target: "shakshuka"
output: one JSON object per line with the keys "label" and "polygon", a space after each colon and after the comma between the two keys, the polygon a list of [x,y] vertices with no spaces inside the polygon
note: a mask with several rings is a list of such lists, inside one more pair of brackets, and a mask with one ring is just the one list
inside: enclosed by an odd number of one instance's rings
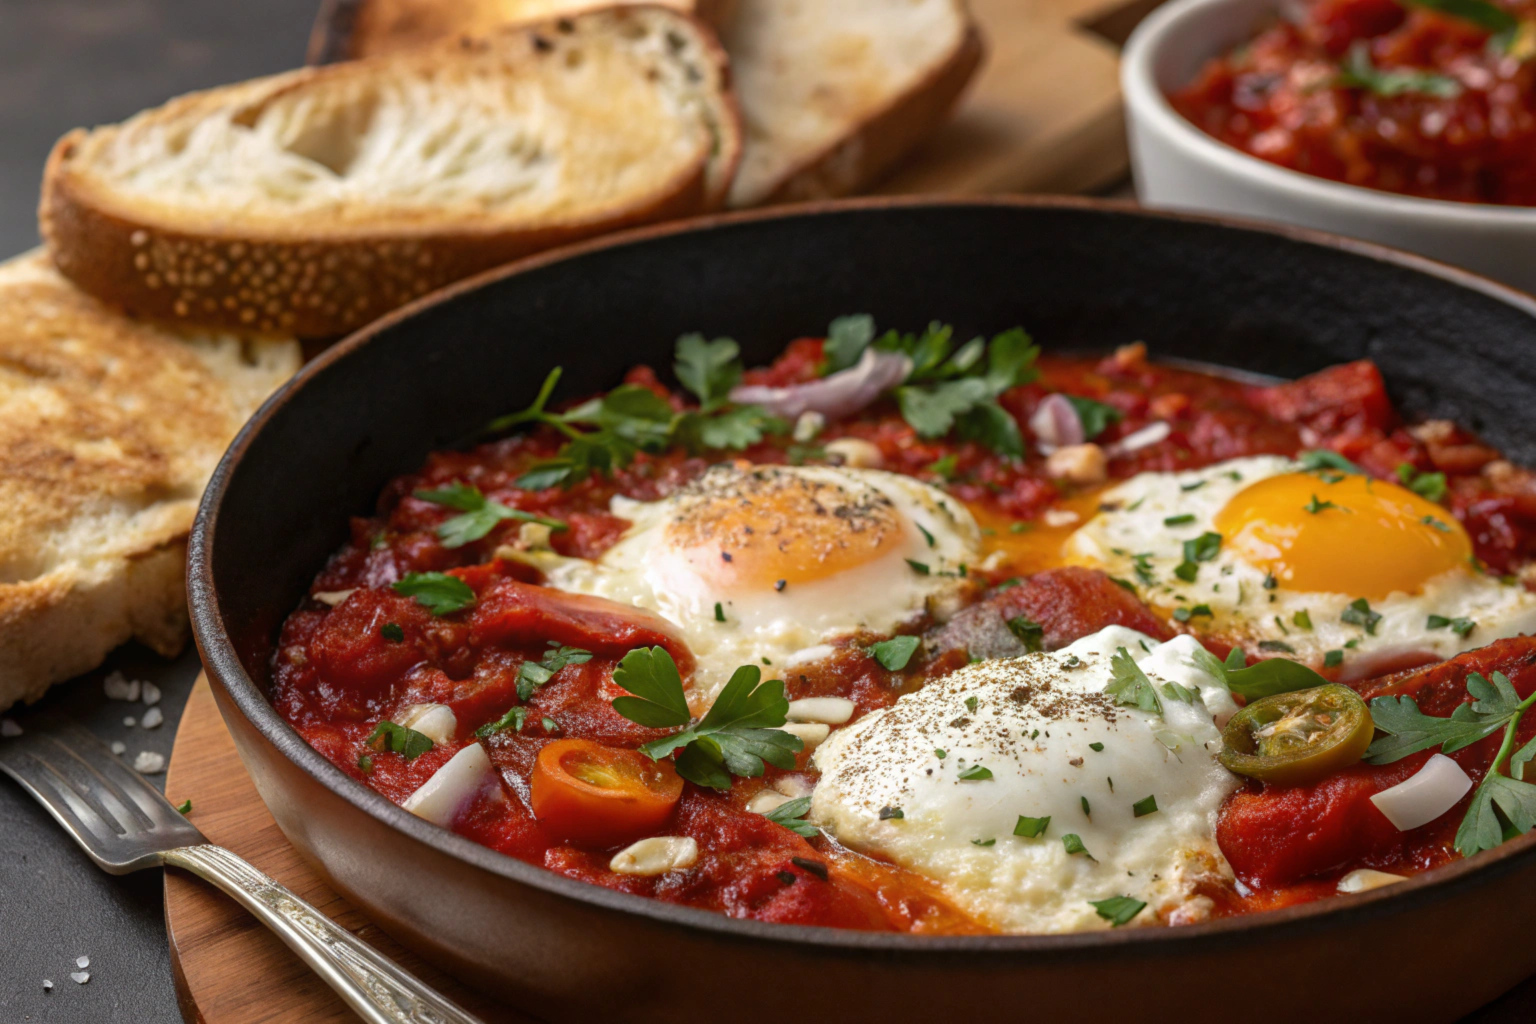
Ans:
{"label": "shakshuka", "polygon": [[609,393],[556,403],[557,369],[529,405],[489,425],[499,441],[432,455],[420,470],[392,482],[285,623],[272,660],[272,702],[308,742],[353,778],[428,821],[552,872],[626,892],[762,921],[922,933],[1043,933],[1192,923],[1375,888],[1493,847],[1536,826],[1536,782],[1522,778],[1536,751],[1536,593],[1536,478],[1449,421],[1402,422],[1372,362],[1352,362],[1272,387],[1156,363],[1138,343],[1101,358],[1042,355],[1021,329],[961,343],[946,326],[880,333],[863,314],[791,343],[770,367],[746,370],[731,339],[680,338],[670,386],[644,366]]}

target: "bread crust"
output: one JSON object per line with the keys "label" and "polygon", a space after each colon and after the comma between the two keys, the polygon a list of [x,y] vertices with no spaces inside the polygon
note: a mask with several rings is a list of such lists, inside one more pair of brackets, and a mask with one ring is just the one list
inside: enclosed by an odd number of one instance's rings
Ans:
{"label": "bread crust", "polygon": [[[714,148],[636,205],[547,225],[481,230],[425,224],[403,228],[294,231],[266,235],[230,228],[213,217],[174,225],[102,192],[71,170],[71,159],[90,133],[78,128],[57,142],[47,161],[39,213],[40,230],[60,271],[84,290],[137,316],[214,328],[326,338],[343,335],[412,300],[456,280],[539,251],[616,230],[718,209],[723,203],[741,152],[741,130],[724,51],[710,29],[697,19],[670,12],[690,22],[714,70],[715,82],[707,91],[717,134]],[[327,76],[351,73],[348,65],[292,72],[282,88],[297,88]],[[491,45],[485,41],[463,40],[443,48],[476,49]],[[193,94],[169,105],[203,103],[210,94]],[[521,29],[532,38],[545,29],[542,23]]]}
{"label": "bread crust", "polygon": [[887,105],[864,121],[856,130],[804,159],[762,197],[747,206],[833,198],[854,194],[874,184],[946,120],[986,55],[984,36],[975,22],[968,19],[963,37],[949,58],[906,92],[893,98]]}

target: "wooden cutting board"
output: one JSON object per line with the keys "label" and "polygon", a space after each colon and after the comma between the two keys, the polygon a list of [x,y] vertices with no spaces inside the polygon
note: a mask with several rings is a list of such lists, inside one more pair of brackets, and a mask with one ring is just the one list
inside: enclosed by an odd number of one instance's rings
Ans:
{"label": "wooden cutting board", "polygon": [[[166,793],[174,803],[192,799],[190,819],[213,843],[232,850],[488,1024],[532,1024],[532,1019],[475,993],[403,948],[342,899],[303,861],[281,833],[241,763],[205,678],[199,678],[181,720],[166,780]],[[173,870],[166,872],[164,900],[174,978],[183,1016],[194,1024],[357,1024],[358,1019],[320,979],[267,929],[212,886],[188,874]]]}

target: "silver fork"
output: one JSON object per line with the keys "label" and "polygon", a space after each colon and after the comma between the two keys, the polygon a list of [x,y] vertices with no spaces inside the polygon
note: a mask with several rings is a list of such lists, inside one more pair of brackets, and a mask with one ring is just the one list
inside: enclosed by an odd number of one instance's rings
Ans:
{"label": "silver fork", "polygon": [[0,740],[0,769],[19,783],[48,810],[99,867],[114,875],[160,866],[181,867],[214,884],[259,919],[310,966],[369,1024],[479,1024],[478,1020],[407,973],[313,907],[227,849],[212,845],[168,800],[82,727],[45,719],[30,726],[22,736]]}

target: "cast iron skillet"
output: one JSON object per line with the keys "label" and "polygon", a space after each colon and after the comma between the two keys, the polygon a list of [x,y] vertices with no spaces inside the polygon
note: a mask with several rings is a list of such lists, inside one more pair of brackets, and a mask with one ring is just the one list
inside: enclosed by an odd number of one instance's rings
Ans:
{"label": "cast iron skillet", "polygon": [[289,840],[351,901],[397,937],[470,982],[507,996],[510,1005],[561,1020],[674,1020],[688,1016],[779,1024],[809,1012],[830,1020],[1055,1019],[1446,1020],[1473,1009],[1536,969],[1536,835],[1384,890],[1181,929],[1145,928],[1067,936],[923,938],[754,923],[648,900],[561,878],[429,825],[353,782],[306,745],[265,701],[266,661],[277,629],[346,532],[347,516],[369,512],[386,480],[417,467],[430,450],[461,443],[491,417],[526,405],[551,365],[564,364],[561,398],[609,388],[636,362],[668,368],[674,338],[692,330],[739,339],[748,365],[766,362],[794,337],[820,332],[836,314],[871,311],[882,325],[917,328],[936,318],[954,323],[962,337],[1024,324],[1046,348],[1105,349],[1140,338],[1156,354],[1291,377],[1358,357],[1377,360],[1399,405],[1410,415],[1452,418],[1478,430],[1516,461],[1536,461],[1527,411],[1536,405],[1536,301],[1471,275],[1391,251],[1329,237],[1161,215],[1085,200],[858,201],[731,216],[639,231],[524,261],[439,293],[361,331],[311,364],[246,425],[212,477],[191,540],[189,579],[195,633],[224,715],[260,791]]}

